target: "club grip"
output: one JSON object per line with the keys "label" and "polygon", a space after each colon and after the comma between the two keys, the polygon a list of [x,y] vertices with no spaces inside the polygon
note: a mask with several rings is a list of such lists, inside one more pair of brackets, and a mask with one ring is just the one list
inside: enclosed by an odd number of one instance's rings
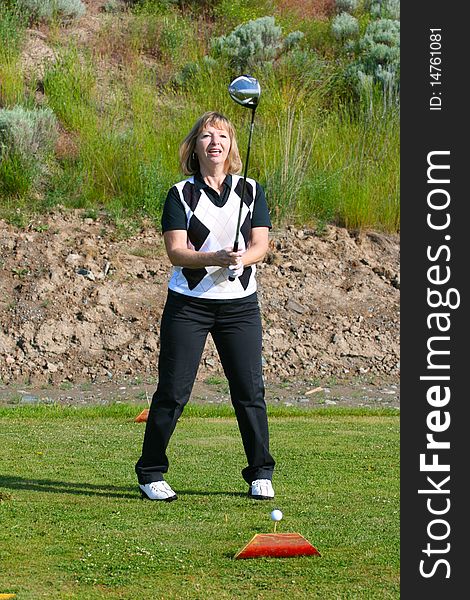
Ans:
{"label": "club grip", "polygon": [[[235,240],[233,248],[233,252],[237,252],[238,250],[238,240]],[[231,276],[229,277],[229,281],[235,281],[235,277]]]}

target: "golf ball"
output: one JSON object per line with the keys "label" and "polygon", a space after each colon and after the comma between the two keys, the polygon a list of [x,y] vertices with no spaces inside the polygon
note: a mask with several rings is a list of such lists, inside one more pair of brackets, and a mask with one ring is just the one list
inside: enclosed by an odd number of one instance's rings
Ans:
{"label": "golf ball", "polygon": [[283,517],[283,513],[278,509],[274,509],[271,513],[271,519],[274,521],[280,521]]}

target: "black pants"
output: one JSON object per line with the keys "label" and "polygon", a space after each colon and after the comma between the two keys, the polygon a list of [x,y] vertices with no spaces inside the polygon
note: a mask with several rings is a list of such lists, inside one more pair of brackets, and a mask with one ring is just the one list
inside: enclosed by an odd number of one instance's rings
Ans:
{"label": "black pants", "polygon": [[[256,294],[246,299],[224,303],[209,303],[170,292],[163,312],[160,336],[159,379],[149,412],[143,444],[142,454],[135,467],[139,483],[144,484],[163,479],[169,464],[166,452],[169,441],[178,420],[190,396],[208,333],[212,335],[229,385],[231,397],[239,427],[248,464],[242,471],[243,478],[249,483],[258,478],[271,479],[275,463],[269,452],[269,439],[261,359],[261,320]],[[214,469],[223,468],[221,464],[214,465]]]}

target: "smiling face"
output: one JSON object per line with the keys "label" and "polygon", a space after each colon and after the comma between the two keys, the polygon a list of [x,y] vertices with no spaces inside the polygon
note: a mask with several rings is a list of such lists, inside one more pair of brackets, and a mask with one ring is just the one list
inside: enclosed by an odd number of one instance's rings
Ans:
{"label": "smiling face", "polygon": [[234,128],[230,121],[222,114],[214,111],[207,111],[194,124],[191,130],[181,143],[179,149],[179,156],[182,172],[186,175],[194,175],[199,172],[204,176],[219,174],[236,174],[241,172],[242,164],[240,157]]}
{"label": "smiling face", "polygon": [[229,131],[220,124],[216,123],[212,124],[207,123],[203,128],[197,137],[194,151],[198,157],[201,173],[213,173],[219,171],[223,171],[230,151],[231,141]]}

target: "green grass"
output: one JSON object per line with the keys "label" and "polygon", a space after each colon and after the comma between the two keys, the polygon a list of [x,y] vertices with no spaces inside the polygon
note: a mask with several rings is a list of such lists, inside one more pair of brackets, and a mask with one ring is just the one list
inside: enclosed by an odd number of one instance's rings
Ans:
{"label": "green grass", "polygon": [[[277,464],[274,501],[258,502],[249,499],[239,471],[246,464],[233,412],[227,408],[194,407],[183,414],[170,446],[171,474],[167,477],[180,496],[176,503],[149,503],[138,499],[133,467],[141,448],[143,425],[132,422],[138,411],[135,406],[118,404],[96,408],[26,407],[0,409],[2,438],[0,488],[0,591],[16,593],[18,600],[35,599],[161,598],[188,599],[222,598],[314,598],[363,599],[399,598],[399,418],[396,411],[321,410],[270,411],[271,445]],[[268,514],[275,506],[285,513],[277,531],[301,533],[316,546],[323,556],[235,561],[232,556],[256,534],[274,530]]]}
{"label": "green grass", "polygon": [[24,38],[24,32],[26,25],[25,21],[14,7],[6,6],[2,6],[0,13],[0,107],[12,107],[16,104],[24,100],[24,89],[23,74],[20,59],[20,54]]}

